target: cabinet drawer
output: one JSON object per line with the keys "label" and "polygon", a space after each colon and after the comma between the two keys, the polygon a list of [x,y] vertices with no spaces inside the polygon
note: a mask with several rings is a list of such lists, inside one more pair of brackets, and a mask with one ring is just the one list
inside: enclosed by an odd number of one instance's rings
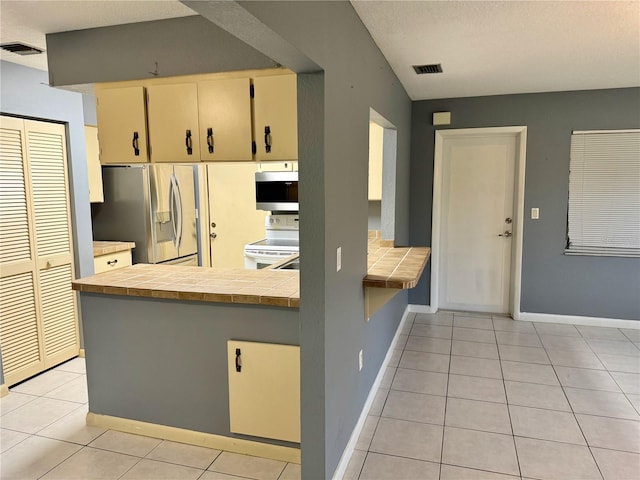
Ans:
{"label": "cabinet drawer", "polygon": [[107,271],[125,267],[132,265],[131,254],[131,250],[126,250],[96,257],[94,257],[94,273],[97,274]]}

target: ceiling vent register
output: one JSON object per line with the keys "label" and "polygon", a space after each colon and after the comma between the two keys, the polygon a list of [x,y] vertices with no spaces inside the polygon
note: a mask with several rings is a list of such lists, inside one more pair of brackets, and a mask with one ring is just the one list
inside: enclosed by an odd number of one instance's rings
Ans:
{"label": "ceiling vent register", "polygon": [[441,64],[430,64],[426,65],[414,65],[413,68],[418,75],[429,74],[441,73],[443,72]]}
{"label": "ceiling vent register", "polygon": [[31,55],[40,54],[44,52],[44,50],[23,43],[13,42],[11,43],[5,43],[0,45],[0,48],[6,51],[20,55]]}

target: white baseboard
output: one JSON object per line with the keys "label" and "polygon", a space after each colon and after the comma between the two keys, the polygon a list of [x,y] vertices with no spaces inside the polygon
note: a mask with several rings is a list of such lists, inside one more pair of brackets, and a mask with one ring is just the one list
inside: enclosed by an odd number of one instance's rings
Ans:
{"label": "white baseboard", "polygon": [[632,320],[592,317],[549,314],[520,312],[513,315],[515,320],[524,321],[528,321],[544,323],[556,323],[589,326],[608,327],[634,329],[640,329],[640,321],[636,320]]}
{"label": "white baseboard", "polygon": [[97,414],[89,411],[85,419],[87,425],[100,427],[124,432],[199,446],[288,462],[300,463],[300,450],[296,448],[275,445],[219,435],[133,420],[124,418]]}
{"label": "white baseboard", "polygon": [[409,304],[408,307],[408,311],[414,313],[420,313],[431,314],[436,313],[437,309],[437,308],[427,305]]}
{"label": "white baseboard", "polygon": [[5,396],[9,394],[9,390],[6,384],[0,384],[0,398]]}
{"label": "white baseboard", "polygon": [[333,480],[341,480],[343,477],[367,417],[385,373],[392,356],[403,327],[410,311],[410,304],[405,309],[401,320],[382,364],[374,382],[370,390],[357,423],[345,448],[339,462],[333,475]]}

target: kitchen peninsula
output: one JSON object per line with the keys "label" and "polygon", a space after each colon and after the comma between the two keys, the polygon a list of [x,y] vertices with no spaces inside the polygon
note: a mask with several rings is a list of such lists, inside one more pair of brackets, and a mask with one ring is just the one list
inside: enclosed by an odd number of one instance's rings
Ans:
{"label": "kitchen peninsula", "polygon": [[[278,356],[282,348],[295,349],[295,361],[277,365],[263,375],[267,383],[277,384],[284,373],[290,377],[282,385],[299,389],[299,272],[292,270],[263,269],[259,270],[223,269],[139,264],[75,281],[72,288],[80,292],[89,397],[88,423],[119,430],[294,462],[300,462],[299,439],[299,416],[283,420],[271,414],[271,401],[278,406],[283,399],[269,399],[258,391],[255,395],[244,395],[243,401],[249,402],[250,411],[263,409],[260,418],[280,425],[292,420],[298,434],[247,434],[233,428],[232,381],[240,371],[250,371],[249,356],[245,362],[245,346],[258,345],[272,346]],[[429,257],[429,248],[394,248],[370,237],[369,242],[370,259],[369,272],[363,281],[367,299],[388,291],[387,300],[401,289],[410,288],[416,284]],[[285,407],[286,414],[299,411],[299,390],[290,390],[294,405]],[[261,365],[268,369],[272,360],[270,352]]]}

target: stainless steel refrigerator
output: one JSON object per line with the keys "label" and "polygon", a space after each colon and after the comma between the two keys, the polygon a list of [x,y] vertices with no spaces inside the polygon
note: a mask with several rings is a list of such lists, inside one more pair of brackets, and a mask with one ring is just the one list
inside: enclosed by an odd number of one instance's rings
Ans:
{"label": "stainless steel refrigerator", "polygon": [[195,188],[195,172],[192,166],[164,164],[108,166],[102,168],[104,188],[104,203],[95,205],[92,212],[93,232],[94,240],[123,241],[134,241],[136,246],[132,253],[134,263],[156,263],[194,265],[198,264],[197,216]]}

